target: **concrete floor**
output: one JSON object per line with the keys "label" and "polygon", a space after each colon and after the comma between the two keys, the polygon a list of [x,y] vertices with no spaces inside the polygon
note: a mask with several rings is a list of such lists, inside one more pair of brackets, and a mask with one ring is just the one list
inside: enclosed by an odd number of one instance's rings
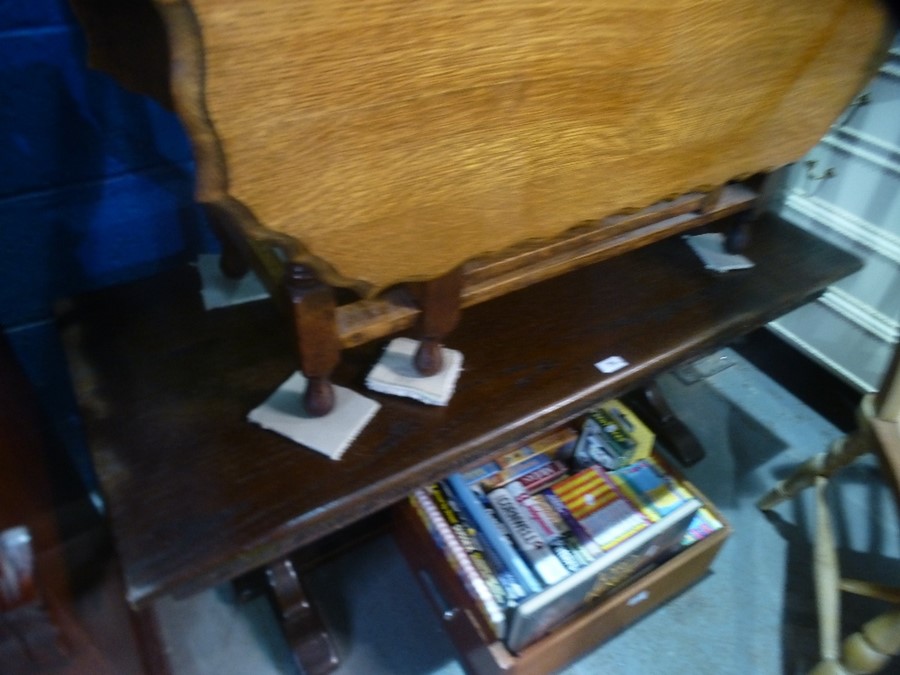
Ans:
{"label": "concrete floor", "polygon": [[[840,432],[735,353],[727,349],[663,379],[662,384],[674,408],[699,437],[709,456],[686,473],[724,513],[735,529],[706,578],[562,672],[566,675],[622,674],[659,675],[737,675],[805,673],[816,661],[817,642],[808,539],[813,513],[809,494],[780,506],[770,518],[755,509],[755,500],[800,461],[825,448]],[[319,569],[311,579],[313,591],[338,642],[343,661],[338,675],[458,675],[464,673],[445,634],[389,536],[380,537]],[[263,675],[295,672],[271,610],[262,599],[239,603],[229,585],[180,601],[163,601],[159,608],[168,656],[176,675]],[[832,486],[831,498],[843,513],[836,521],[843,549],[842,560],[849,575],[874,575],[888,583],[899,578],[900,532],[890,493],[879,481],[876,464],[865,461],[846,470]],[[881,606],[846,597],[845,616],[849,629]]]}

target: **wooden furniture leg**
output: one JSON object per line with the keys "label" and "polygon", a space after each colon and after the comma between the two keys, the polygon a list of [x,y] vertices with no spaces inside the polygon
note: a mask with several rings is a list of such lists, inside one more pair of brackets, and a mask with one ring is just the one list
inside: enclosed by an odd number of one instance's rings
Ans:
{"label": "wooden furniture leg", "polygon": [[318,613],[310,603],[293,563],[289,558],[284,558],[267,566],[265,572],[268,590],[278,613],[285,636],[292,651],[295,663],[304,675],[324,675],[334,670],[340,662],[333,643]]}
{"label": "wooden furniture leg", "polygon": [[840,592],[845,591],[865,594],[895,602],[900,598],[900,590],[841,578],[833,527],[825,493],[829,478],[866,452],[876,452],[896,498],[900,501],[900,349],[897,349],[878,394],[864,397],[857,411],[858,426],[855,432],[833,443],[827,452],[817,455],[804,463],[788,478],[780,482],[759,500],[758,506],[765,511],[772,508],[810,486],[816,487],[816,530],[813,561],[819,629],[820,662],[811,672],[815,675],[876,672],[885,666],[893,655],[900,653],[900,609],[894,609],[865,624],[861,631],[844,640],[843,650],[839,646],[841,621]]}
{"label": "wooden furniture leg", "polygon": [[[729,253],[736,254],[745,250],[750,240],[750,224],[759,214],[756,208],[747,212],[736,215],[725,227],[725,248]],[[702,199],[698,208],[699,213],[704,214],[712,212],[720,200],[724,190],[724,186],[720,186],[706,193]]]}
{"label": "wooden furniture leg", "polygon": [[645,387],[629,394],[625,400],[654,433],[660,441],[683,466],[692,466],[705,457],[705,452],[696,437],[678,417],[669,406],[661,390],[655,381]]}
{"label": "wooden furniture leg", "polygon": [[855,432],[832,443],[828,451],[816,455],[799,466],[792,475],[776,484],[771,490],[760,498],[757,503],[758,508],[764,511],[770,510],[807,488],[815,485],[818,477],[828,478],[842,468],[850,464],[863,454],[871,449],[871,439],[864,426]]}
{"label": "wooden furniture leg", "polygon": [[164,653],[166,653],[157,615],[152,606],[144,609],[131,609],[130,614],[132,629],[137,641],[139,655],[144,671],[148,675],[173,675],[173,671],[169,662]]}
{"label": "wooden furniture leg", "polygon": [[864,624],[860,631],[851,635],[844,641],[843,650],[844,664],[851,673],[874,673],[883,669],[892,658],[900,653],[900,609],[893,609],[882,614]]}
{"label": "wooden furniture leg", "polygon": [[332,410],[334,403],[334,394],[330,379],[330,375],[339,362],[341,348],[335,320],[335,302],[332,289],[320,282],[308,267],[297,264],[287,264],[285,285],[292,307],[301,369],[308,381],[303,403],[307,413],[315,417],[323,416]]}
{"label": "wooden furniture leg", "polygon": [[733,221],[727,225],[725,235],[725,248],[727,252],[734,254],[739,254],[746,250],[751,238],[751,222],[754,220],[752,214],[748,212],[737,216]]}
{"label": "wooden furniture leg", "polygon": [[728,253],[737,254],[744,252],[750,243],[752,231],[752,223],[758,221],[767,208],[774,191],[776,190],[777,172],[770,172],[758,178],[759,185],[757,189],[757,195],[753,208],[743,213],[739,214],[728,223],[725,232],[725,248]]}
{"label": "wooden furniture leg", "polygon": [[457,269],[447,275],[418,285],[414,292],[422,310],[419,322],[419,330],[421,343],[414,358],[414,363],[418,371],[424,375],[434,375],[442,370],[443,364],[441,342],[458,323],[460,315],[460,299],[463,281],[461,269]]}
{"label": "wooden furniture leg", "polygon": [[[750,223],[758,214],[754,208],[752,211],[737,215],[725,228],[725,249],[732,254],[739,253],[746,249],[750,239]],[[705,194],[700,203],[698,209],[699,213],[704,214],[712,212],[718,203],[724,190],[724,186],[718,186]]]}
{"label": "wooden furniture leg", "polygon": [[827,501],[826,492],[829,478],[819,475],[814,478],[816,511],[816,530],[813,551],[813,571],[818,620],[820,662],[812,672],[824,675],[833,672],[841,672],[840,661],[840,624],[841,608],[839,564],[831,516]]}
{"label": "wooden furniture leg", "polygon": [[208,206],[206,213],[212,230],[221,247],[219,266],[222,273],[230,279],[239,279],[246,275],[250,268],[247,258],[235,240],[235,235],[223,222],[228,216],[217,209]]}

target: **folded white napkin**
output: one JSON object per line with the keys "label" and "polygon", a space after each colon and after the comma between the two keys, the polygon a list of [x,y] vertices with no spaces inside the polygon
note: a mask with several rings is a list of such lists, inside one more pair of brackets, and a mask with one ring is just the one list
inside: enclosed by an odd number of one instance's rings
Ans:
{"label": "folded white napkin", "polygon": [[423,376],[416,369],[412,360],[420,342],[407,338],[395,338],[388,346],[375,366],[367,376],[366,385],[374,391],[413,398],[427,404],[443,406],[447,405],[453,394],[463,363],[462,352],[442,347],[443,366],[441,371],[431,376]]}
{"label": "folded white napkin", "polygon": [[308,380],[298,371],[288,379],[263,403],[248,414],[248,420],[266,429],[274,431],[300,444],[336,460],[340,458],[380,408],[380,404],[349,389],[334,385],[335,403],[332,411],[321,417],[311,417],[303,411],[302,398]]}
{"label": "folded white napkin", "polygon": [[229,306],[258,300],[268,297],[267,291],[256,275],[250,272],[238,279],[232,279],[223,274],[219,265],[220,256],[216,254],[200,254],[196,264],[201,280],[201,296],[206,310]]}
{"label": "folded white napkin", "polygon": [[755,264],[743,255],[728,253],[725,249],[725,236],[721,233],[716,232],[697,235],[687,235],[683,237],[704,263],[706,268],[719,272],[724,272],[734,270],[752,268]]}

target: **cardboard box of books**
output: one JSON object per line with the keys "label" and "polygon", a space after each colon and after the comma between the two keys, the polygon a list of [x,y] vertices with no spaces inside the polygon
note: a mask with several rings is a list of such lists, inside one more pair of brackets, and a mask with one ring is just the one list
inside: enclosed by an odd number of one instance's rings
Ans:
{"label": "cardboard box of books", "polygon": [[569,428],[562,428],[464,474],[459,473],[414,494],[411,502],[480,610],[485,622],[512,653],[520,651],[588,604],[594,603],[722,526],[695,495],[688,490],[652,455],[611,470],[571,462],[579,433]]}

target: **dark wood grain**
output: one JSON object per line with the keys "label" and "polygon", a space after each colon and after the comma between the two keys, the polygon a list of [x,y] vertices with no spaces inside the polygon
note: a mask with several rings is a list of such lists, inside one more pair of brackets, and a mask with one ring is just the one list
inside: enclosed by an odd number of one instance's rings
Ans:
{"label": "dark wood grain", "polygon": [[[759,223],[747,253],[758,265],[754,269],[722,275],[707,272],[680,238],[669,239],[468,309],[446,343],[466,356],[455,396],[446,409],[368,392],[384,406],[338,463],[246,422],[246,415],[295,370],[295,352],[287,320],[267,301],[204,313],[195,272],[188,269],[80,298],[61,318],[125,575],[128,599],[138,607],[163,594],[186,594],[232,578],[270,562],[397,501],[414,488],[540,432],[547,425],[573,418],[607,397],[623,393],[688,359],[700,356],[812,298],[829,283],[858,269],[857,259],[771,217]],[[365,392],[363,382],[384,341],[346,350],[333,381]],[[613,375],[602,375],[592,364],[615,354],[631,364]]]}

